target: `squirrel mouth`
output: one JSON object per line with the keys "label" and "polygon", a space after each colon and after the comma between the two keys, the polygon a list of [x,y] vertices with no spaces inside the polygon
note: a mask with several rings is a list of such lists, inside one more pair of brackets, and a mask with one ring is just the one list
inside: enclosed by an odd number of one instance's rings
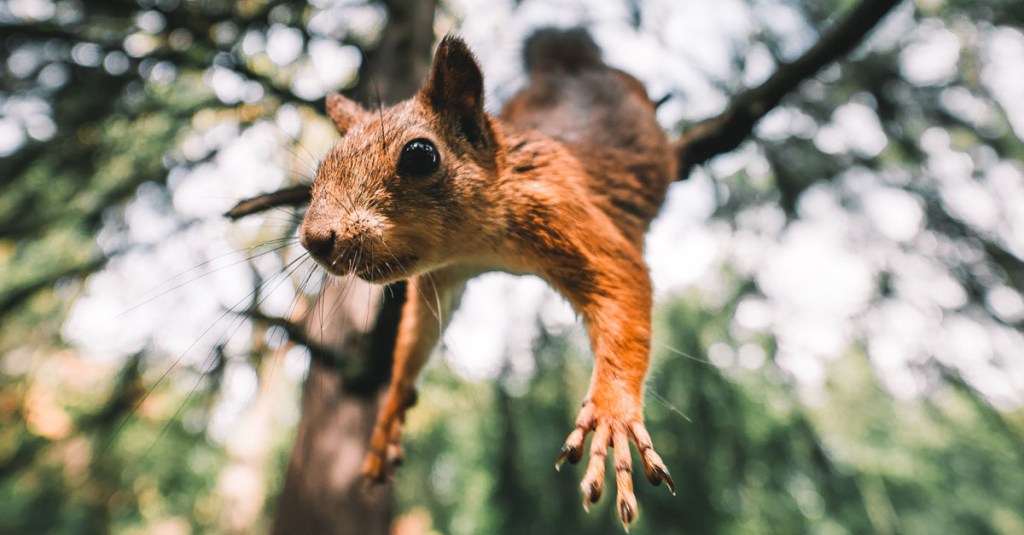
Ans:
{"label": "squirrel mouth", "polygon": [[342,257],[330,263],[318,257],[313,257],[328,273],[336,277],[342,277],[353,275],[368,282],[384,284],[406,279],[414,274],[413,267],[419,258],[413,255],[397,256],[388,254],[386,258],[375,258],[372,262],[366,261],[354,265],[351,261],[346,262]]}
{"label": "squirrel mouth", "polygon": [[368,282],[379,283],[392,282],[408,278],[414,274],[409,270],[417,258],[410,256],[404,257],[392,257],[388,259],[379,261],[353,270],[353,273],[358,277]]}

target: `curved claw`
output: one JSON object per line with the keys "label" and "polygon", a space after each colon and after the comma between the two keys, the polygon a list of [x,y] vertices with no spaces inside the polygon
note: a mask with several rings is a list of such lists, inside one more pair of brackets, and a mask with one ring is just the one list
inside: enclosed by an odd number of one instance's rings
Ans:
{"label": "curved claw", "polygon": [[569,435],[561,449],[555,465],[556,470],[560,470],[563,463],[567,460],[572,464],[577,464],[582,457],[583,444],[585,440],[586,433],[578,428]]}
{"label": "curved claw", "polygon": [[556,470],[560,470],[563,463],[567,460],[572,464],[576,464],[581,459],[585,440],[590,431],[594,429],[595,424],[595,420],[593,416],[593,409],[588,405],[583,408],[579,414],[576,421],[575,428],[567,438],[561,449],[555,465]]}
{"label": "curved claw", "polygon": [[656,487],[659,484],[661,480],[665,481],[666,486],[673,496],[676,495],[675,484],[667,470],[667,469],[662,466],[655,468],[658,476],[660,480],[652,482]]}
{"label": "curved claw", "polygon": [[629,443],[625,430],[617,430],[613,435],[613,446],[615,454],[615,459],[618,511],[625,530],[627,531],[637,515],[637,504],[633,489],[631,474],[632,470]]}
{"label": "curved claw", "polygon": [[649,435],[642,423],[636,422],[630,426],[631,437],[639,452],[647,479],[652,485],[657,486],[664,480],[668,489],[674,495],[676,494],[675,485],[668,470],[663,461],[653,448],[653,444]]}
{"label": "curved claw", "polygon": [[584,509],[589,511],[589,506],[599,500],[603,492],[605,469],[605,461],[609,444],[611,439],[609,426],[603,423],[598,425],[591,440],[590,457],[586,472],[580,484],[581,489],[584,495]]}

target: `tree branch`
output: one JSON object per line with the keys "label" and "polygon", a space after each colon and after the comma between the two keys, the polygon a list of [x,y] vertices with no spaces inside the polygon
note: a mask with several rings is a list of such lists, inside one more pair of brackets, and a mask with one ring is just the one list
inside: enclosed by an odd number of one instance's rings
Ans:
{"label": "tree branch", "polygon": [[83,262],[68,266],[59,266],[51,271],[44,272],[37,277],[0,293],[0,318],[4,317],[26,301],[36,295],[39,291],[50,288],[60,280],[70,277],[84,277],[100,269],[110,260],[111,256],[96,256]]}
{"label": "tree branch", "polygon": [[276,326],[284,329],[291,341],[306,347],[309,351],[312,358],[330,369],[338,369],[343,359],[329,348],[313,340],[308,336],[305,328],[301,325],[284,318],[269,316],[255,309],[239,310],[238,314],[268,326]]}
{"label": "tree branch", "polygon": [[278,207],[287,206],[298,206],[309,203],[311,196],[311,185],[299,185],[264,194],[240,201],[228,211],[224,215],[234,221],[246,216]]}
{"label": "tree branch", "polygon": [[778,105],[781,100],[801,83],[816,74],[820,69],[842,57],[860,44],[866,35],[900,0],[864,0],[843,19],[833,26],[813,47],[792,63],[781,65],[773,75],[761,85],[737,95],[722,114],[691,126],[676,143],[676,153],[679,166],[677,180],[685,180],[694,166],[702,164],[715,156],[732,150],[749,137],[756,122]]}

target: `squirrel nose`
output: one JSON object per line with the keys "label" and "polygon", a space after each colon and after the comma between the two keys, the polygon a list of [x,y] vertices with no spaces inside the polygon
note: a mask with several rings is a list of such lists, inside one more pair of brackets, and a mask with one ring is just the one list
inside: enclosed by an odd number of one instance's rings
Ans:
{"label": "squirrel nose", "polygon": [[326,261],[330,261],[330,256],[334,249],[336,238],[335,232],[331,229],[313,230],[307,228],[301,233],[300,240],[301,244],[314,256]]}

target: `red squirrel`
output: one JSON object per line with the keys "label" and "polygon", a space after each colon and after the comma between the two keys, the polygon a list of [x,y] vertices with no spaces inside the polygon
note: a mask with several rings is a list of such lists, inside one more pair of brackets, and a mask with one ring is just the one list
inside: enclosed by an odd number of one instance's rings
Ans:
{"label": "red squirrel", "polygon": [[613,447],[618,511],[625,528],[636,518],[637,506],[632,486],[630,442],[638,449],[647,479],[656,486],[663,480],[674,494],[674,485],[643,424],[643,387],[650,354],[652,287],[642,254],[644,234],[662,204],[677,165],[671,144],[655,120],[655,107],[639,80],[604,63],[599,49],[585,30],[540,30],[526,41],[524,55],[530,82],[494,117],[484,111],[483,77],[473,54],[462,39],[448,35],[439,43],[427,81],[413,98],[373,112],[338,94],[327,97],[327,111],[342,137],[323,159],[312,187],[312,198],[300,229],[300,242],[327,271],[336,276],[353,275],[381,285],[407,279],[409,287],[399,329],[390,384],[377,420],[362,472],[373,481],[383,479],[401,457],[401,430],[405,412],[415,395],[414,382],[456,307],[467,279],[491,270],[540,276],[565,297],[586,324],[595,360],[591,383],[574,428],[563,445],[556,466],[581,460],[586,436],[591,435],[589,463],[581,484],[586,508],[603,494],[607,448]]}

